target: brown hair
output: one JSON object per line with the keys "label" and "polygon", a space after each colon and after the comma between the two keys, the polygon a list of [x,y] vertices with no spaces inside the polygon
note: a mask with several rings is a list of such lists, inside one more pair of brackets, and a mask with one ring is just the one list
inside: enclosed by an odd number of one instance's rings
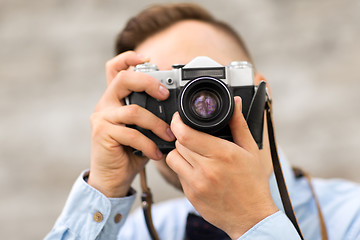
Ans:
{"label": "brown hair", "polygon": [[122,31],[117,35],[115,46],[115,51],[116,55],[129,50],[133,50],[147,38],[182,20],[198,20],[212,25],[222,30],[235,38],[239,45],[243,50],[246,56],[251,62],[251,57],[244,42],[238,33],[237,33],[227,24],[214,18],[208,11],[198,5],[190,3],[179,3],[175,4],[155,5],[144,10],[129,20]]}

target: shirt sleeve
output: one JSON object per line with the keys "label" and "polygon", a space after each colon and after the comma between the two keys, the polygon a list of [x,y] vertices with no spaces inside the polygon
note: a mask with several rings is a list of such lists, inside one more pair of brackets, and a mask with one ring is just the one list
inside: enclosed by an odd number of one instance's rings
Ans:
{"label": "shirt sleeve", "polygon": [[294,240],[301,239],[292,223],[282,211],[279,211],[267,217],[258,223],[254,226],[238,239],[239,240],[261,239],[264,240],[290,240],[288,239]]}
{"label": "shirt sleeve", "polygon": [[115,239],[120,229],[123,225],[128,215],[136,195],[135,191],[131,189],[129,196],[122,198],[108,198],[100,192],[86,183],[83,177],[89,173],[85,170],[76,181],[73,187],[63,210],[56,222],[52,230],[45,238],[45,240],[75,240],[109,239],[107,240]]}

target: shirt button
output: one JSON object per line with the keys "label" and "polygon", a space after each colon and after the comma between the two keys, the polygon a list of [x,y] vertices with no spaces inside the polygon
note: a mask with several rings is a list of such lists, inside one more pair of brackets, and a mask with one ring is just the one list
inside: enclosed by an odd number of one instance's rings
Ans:
{"label": "shirt button", "polygon": [[119,223],[121,221],[122,217],[122,215],[118,213],[118,215],[117,213],[114,219],[115,223]]}
{"label": "shirt button", "polygon": [[97,222],[99,223],[103,220],[103,216],[102,213],[98,212],[97,212],[93,215],[93,219]]}

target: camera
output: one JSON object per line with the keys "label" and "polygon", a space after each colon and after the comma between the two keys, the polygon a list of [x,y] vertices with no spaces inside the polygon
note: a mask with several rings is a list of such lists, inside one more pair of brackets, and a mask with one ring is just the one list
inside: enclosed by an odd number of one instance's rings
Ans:
{"label": "camera", "polygon": [[[192,128],[202,131],[227,140],[232,141],[232,136],[228,123],[232,116],[234,111],[234,96],[240,96],[242,99],[242,112],[246,119],[250,130],[259,148],[262,148],[262,139],[265,103],[266,99],[266,86],[265,82],[261,82],[258,86],[254,86],[254,71],[251,63],[244,61],[235,61],[226,66],[220,64],[208,57],[204,56],[200,56],[195,58],[186,65],[173,65],[173,70],[163,71],[159,71],[156,65],[149,63],[140,64],[135,67],[135,71],[143,72],[157,79],[168,88],[170,94],[167,100],[161,101],[153,98],[144,92],[134,92],[127,97],[126,104],[136,104],[148,110],[166,122],[170,124],[173,115],[177,110],[183,122]],[[166,142],[158,137],[150,131],[137,126],[130,126],[137,129],[146,136],[153,140],[163,153],[167,153],[175,147],[173,142]]]}

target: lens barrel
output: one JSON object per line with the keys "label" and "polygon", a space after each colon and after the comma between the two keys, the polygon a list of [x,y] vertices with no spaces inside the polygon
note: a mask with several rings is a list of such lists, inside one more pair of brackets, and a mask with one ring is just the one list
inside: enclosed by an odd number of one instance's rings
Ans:
{"label": "lens barrel", "polygon": [[179,94],[178,107],[179,113],[184,123],[193,128],[208,133],[214,133],[226,126],[232,116],[234,108],[234,101],[231,92],[224,82],[216,78],[210,77],[199,77],[187,83]]}

